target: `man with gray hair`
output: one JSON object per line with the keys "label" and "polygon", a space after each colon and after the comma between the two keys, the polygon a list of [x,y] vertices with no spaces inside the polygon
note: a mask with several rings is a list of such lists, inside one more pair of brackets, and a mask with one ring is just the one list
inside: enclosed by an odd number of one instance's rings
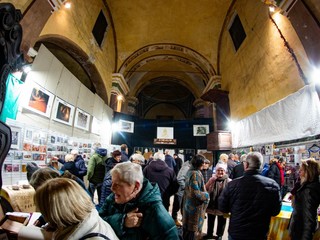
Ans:
{"label": "man with gray hair", "polygon": [[232,170],[230,176],[231,179],[233,179],[243,176],[244,172],[244,163],[246,160],[247,155],[246,154],[242,154],[240,158],[240,163],[235,166]]}
{"label": "man with gray hair", "polygon": [[253,152],[248,154],[244,163],[244,176],[233,180],[227,186],[220,195],[218,209],[225,213],[231,213],[228,234],[229,232],[229,240],[248,240],[267,239],[267,233],[268,233],[271,216],[276,216],[281,211],[281,198],[279,185],[272,179],[260,175],[260,172],[263,161],[263,156],[258,152]]}

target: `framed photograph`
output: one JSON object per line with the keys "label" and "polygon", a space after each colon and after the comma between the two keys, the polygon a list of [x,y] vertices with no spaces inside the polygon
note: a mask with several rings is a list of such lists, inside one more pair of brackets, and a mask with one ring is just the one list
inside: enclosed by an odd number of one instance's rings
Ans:
{"label": "framed photograph", "polygon": [[92,121],[91,130],[92,133],[99,135],[101,134],[100,131],[100,130],[102,127],[102,121],[101,121],[98,119],[94,117],[93,117]]}
{"label": "framed photograph", "polygon": [[49,118],[50,116],[54,98],[54,95],[50,92],[40,86],[36,84],[34,84],[29,93],[28,92],[26,104],[24,108],[28,109],[36,113]]}
{"label": "framed photograph", "polygon": [[21,129],[16,127],[11,127],[12,138],[11,149],[19,149],[21,140]]}
{"label": "framed photograph", "polygon": [[157,139],[174,139],[174,128],[172,127],[157,127]]}
{"label": "framed photograph", "polygon": [[90,118],[90,114],[86,113],[87,112],[80,110],[82,109],[77,108],[76,110],[75,119],[74,127],[76,127],[84,130],[89,131]]}
{"label": "framed photograph", "polygon": [[193,136],[206,136],[209,132],[209,125],[193,125]]}
{"label": "framed photograph", "polygon": [[134,131],[134,122],[123,120],[120,119],[119,122],[119,131],[133,133]]}
{"label": "framed photograph", "polygon": [[74,106],[68,103],[57,97],[55,99],[53,111],[53,120],[57,121],[58,122],[66,124],[71,126],[73,121],[74,114],[75,108]]}

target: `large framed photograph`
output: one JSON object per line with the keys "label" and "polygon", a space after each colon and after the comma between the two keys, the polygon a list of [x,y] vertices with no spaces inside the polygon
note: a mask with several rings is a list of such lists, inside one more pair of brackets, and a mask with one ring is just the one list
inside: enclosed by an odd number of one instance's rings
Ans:
{"label": "large framed photograph", "polygon": [[157,127],[157,138],[160,139],[174,139],[174,128],[172,127]]}
{"label": "large framed photograph", "polygon": [[21,128],[13,127],[11,127],[11,132],[12,138],[11,147],[9,148],[14,149],[18,149],[20,148],[21,136]]}
{"label": "large framed photograph", "polygon": [[119,122],[119,131],[133,133],[134,131],[134,122],[123,120],[120,119]]}
{"label": "large framed photograph", "polygon": [[24,107],[25,108],[43,116],[50,118],[50,116],[53,104],[54,96],[53,94],[42,87],[36,84],[33,84],[31,88],[27,91],[27,100]]}
{"label": "large framed photograph", "polygon": [[88,131],[89,130],[90,118],[90,114],[89,114],[82,110],[78,108],[77,107],[75,117],[75,121],[74,126],[81,129]]}
{"label": "large framed photograph", "polygon": [[74,115],[75,107],[72,105],[57,97],[55,99],[53,111],[53,120],[57,121],[58,122],[66,124],[71,126],[72,124]]}
{"label": "large framed photograph", "polygon": [[193,125],[193,136],[206,136],[209,132],[209,125]]}

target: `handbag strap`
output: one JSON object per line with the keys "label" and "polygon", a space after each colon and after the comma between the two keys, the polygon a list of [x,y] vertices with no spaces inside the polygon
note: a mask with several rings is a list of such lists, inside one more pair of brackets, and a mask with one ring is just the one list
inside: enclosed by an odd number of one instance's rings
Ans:
{"label": "handbag strap", "polygon": [[110,238],[109,238],[103,234],[99,233],[91,233],[87,234],[78,240],[82,240],[87,239],[93,237],[100,237],[107,240],[110,240]]}

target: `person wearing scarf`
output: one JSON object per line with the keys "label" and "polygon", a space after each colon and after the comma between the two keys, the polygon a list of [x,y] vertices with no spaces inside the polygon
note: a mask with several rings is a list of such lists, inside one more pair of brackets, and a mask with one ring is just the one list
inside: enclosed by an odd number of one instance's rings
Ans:
{"label": "person wearing scarf", "polygon": [[[223,213],[218,210],[218,199],[222,191],[227,185],[231,180],[227,174],[227,164],[219,163],[216,166],[216,174],[212,176],[206,184],[206,189],[210,195],[210,199],[209,204],[206,210],[208,215],[207,228],[207,235],[202,239],[222,239],[226,223],[226,218],[224,218]],[[213,236],[214,224],[216,216],[218,219],[218,224],[216,234],[218,235],[215,237]]]}

